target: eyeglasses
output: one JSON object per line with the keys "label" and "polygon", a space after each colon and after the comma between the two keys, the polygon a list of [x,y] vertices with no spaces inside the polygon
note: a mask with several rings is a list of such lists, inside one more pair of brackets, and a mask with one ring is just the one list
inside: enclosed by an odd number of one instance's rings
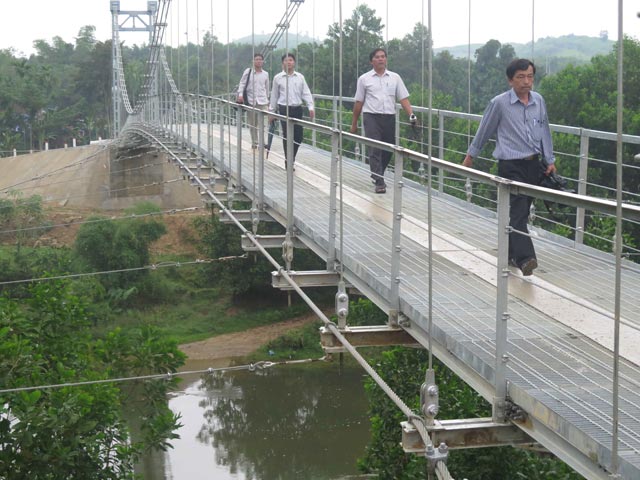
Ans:
{"label": "eyeglasses", "polygon": [[535,79],[534,78],[534,74],[518,74],[520,75],[515,75],[514,79],[515,78],[517,80],[524,80],[525,78],[531,80]]}

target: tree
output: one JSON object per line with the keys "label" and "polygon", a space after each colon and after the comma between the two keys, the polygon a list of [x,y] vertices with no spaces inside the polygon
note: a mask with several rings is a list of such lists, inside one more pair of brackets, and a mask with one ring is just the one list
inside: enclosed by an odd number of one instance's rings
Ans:
{"label": "tree", "polygon": [[476,61],[474,70],[471,79],[471,87],[474,94],[472,98],[472,111],[476,113],[483,111],[490,99],[502,92],[508,87],[505,73],[507,65],[516,58],[515,51],[511,45],[507,44],[503,45],[497,40],[490,40],[482,47],[476,50],[475,55]]}
{"label": "tree", "polygon": [[[355,93],[357,78],[361,74],[371,69],[369,55],[373,49],[384,45],[382,34],[383,25],[381,18],[376,16],[376,12],[365,4],[361,4],[353,11],[352,16],[344,21],[342,32],[339,24],[335,23],[330,26],[324,46],[330,52],[339,45],[341,33],[343,45],[343,72],[342,83],[344,96],[350,96]],[[335,75],[334,84],[329,83],[326,91],[338,93],[339,89],[339,76]],[[327,70],[327,75],[323,75],[324,78],[331,79],[333,75],[328,74],[333,62],[322,66]],[[328,59],[328,54],[323,57]]]}
{"label": "tree", "polygon": [[[94,216],[79,229],[74,245],[74,250],[79,261],[91,270],[104,271],[137,268],[149,265],[150,261],[149,245],[166,233],[166,226],[152,217],[106,221],[104,217]],[[106,288],[128,288],[135,282],[139,282],[149,274],[147,270],[131,272],[126,272],[100,277]],[[143,202],[124,212],[130,214],[143,215],[160,211],[158,207],[148,202]]]}
{"label": "tree", "polygon": [[[103,383],[55,388],[45,386],[154,373],[175,372],[185,359],[175,343],[161,338],[152,328],[125,334],[115,330],[103,340],[92,339],[89,329],[91,323],[85,303],[71,292],[70,283],[50,281],[37,284],[31,288],[29,297],[23,306],[6,298],[0,298],[0,388],[11,390],[0,395],[0,478],[25,479],[75,478],[80,479],[118,479],[133,478],[133,466],[140,453],[148,449],[167,449],[167,439],[173,437],[179,421],[167,407],[165,395],[175,382],[158,381],[148,384],[137,382],[127,384]],[[145,418],[139,439],[133,439],[123,415],[123,404],[130,408],[131,398],[140,398],[140,403],[134,416]],[[43,386],[30,391],[10,391],[31,386]]]}

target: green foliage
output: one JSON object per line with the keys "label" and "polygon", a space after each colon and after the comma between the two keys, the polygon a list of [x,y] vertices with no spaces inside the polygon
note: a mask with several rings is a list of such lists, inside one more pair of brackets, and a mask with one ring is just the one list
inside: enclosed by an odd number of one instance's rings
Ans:
{"label": "green foliage", "polygon": [[[612,217],[593,216],[589,218],[587,233],[584,238],[585,244],[606,252],[612,252],[614,246],[616,226],[616,219]],[[624,246],[637,249],[637,239],[628,233],[623,233],[622,238]]]}
{"label": "green foliage", "polygon": [[[93,271],[107,271],[145,267],[150,264],[149,246],[166,232],[166,227],[154,217],[146,217],[113,221],[108,221],[91,222],[91,220],[99,220],[105,217],[96,216],[88,219],[88,223],[83,224],[80,228],[74,244],[74,252],[80,263]],[[135,282],[139,282],[148,275],[147,269],[138,271],[117,273],[103,276],[99,279],[107,289],[120,289],[126,291],[130,289]],[[142,203],[125,212],[130,214],[141,215],[160,211],[158,207],[149,203]]]}
{"label": "green foliage", "polygon": [[[133,478],[133,466],[140,453],[149,449],[165,449],[167,439],[173,437],[179,421],[166,406],[165,395],[174,382],[157,381],[153,382],[109,383],[11,392],[0,394],[0,478],[29,479],[79,478],[88,479],[118,479]],[[153,373],[175,372],[185,359],[176,344],[149,328],[128,332],[114,331],[103,342],[92,339],[89,329],[91,323],[85,303],[73,293],[67,283],[51,281],[34,285],[24,306],[6,298],[0,298],[0,389],[63,384]],[[138,399],[137,414],[146,420],[141,426],[141,439],[133,439],[122,414],[124,402],[131,409],[131,399]]]}
{"label": "green foliage", "polygon": [[323,323],[318,320],[298,329],[292,330],[281,336],[269,342],[257,351],[254,357],[262,359],[270,357],[276,360],[311,358],[318,358],[323,356],[323,351],[320,346],[319,337],[319,329]]}
{"label": "green foliage", "polygon": [[359,298],[349,303],[349,312],[347,321],[349,325],[356,326],[362,326],[379,325],[383,324],[388,320],[388,316],[371,301],[363,298]]}
{"label": "green foliage", "polygon": [[[405,454],[400,446],[400,422],[406,420],[396,406],[377,386],[371,379],[365,385],[371,404],[372,439],[365,456],[360,462],[361,470],[368,473],[376,473],[380,479],[415,479],[424,478],[426,465],[422,456]],[[582,478],[563,463],[554,458],[540,456],[510,447],[490,449],[478,449],[449,452],[448,467],[454,478],[471,478],[481,480],[548,479],[578,480]],[[395,348],[383,353],[376,366],[377,371],[400,398],[415,411],[419,411],[419,393],[427,363],[428,355],[426,351],[402,348]],[[481,417],[490,415],[490,405],[441,363],[436,360],[434,364],[436,380],[440,390],[440,419],[449,419]]]}
{"label": "green foliage", "polygon": [[32,195],[25,199],[20,191],[11,190],[6,198],[0,199],[0,226],[4,231],[1,233],[3,240],[7,238],[14,239],[17,247],[17,254],[20,255],[20,249],[27,239],[35,237],[42,233],[42,225],[44,218],[42,203],[42,198],[38,195]]}
{"label": "green foliage", "polygon": [[[199,217],[194,220],[194,225],[201,240],[199,244],[204,254],[215,261],[207,269],[208,281],[223,288],[234,296],[249,292],[272,291],[271,276],[274,267],[263,255],[253,255],[246,258],[224,258],[242,256],[244,253],[240,245],[238,230],[236,226],[221,223],[217,217],[213,216],[207,218]],[[322,268],[320,260],[312,252],[303,250],[296,250],[294,259],[295,269],[306,270]],[[278,224],[262,224],[258,233],[263,234],[282,234],[282,227]],[[277,254],[273,256],[282,263],[283,262]]]}

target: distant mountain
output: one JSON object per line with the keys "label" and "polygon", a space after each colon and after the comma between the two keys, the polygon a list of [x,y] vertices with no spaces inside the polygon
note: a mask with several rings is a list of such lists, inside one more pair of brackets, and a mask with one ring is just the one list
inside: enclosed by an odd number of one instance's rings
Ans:
{"label": "distant mountain", "polygon": [[[239,44],[247,44],[251,45],[253,41],[257,45],[267,44],[272,34],[255,34],[253,39],[251,35],[236,39],[232,43]],[[306,43],[310,43],[314,41],[312,37],[306,34],[297,34],[289,33],[287,41],[289,48],[295,49],[298,44]],[[285,49],[285,37],[283,36],[278,43],[277,49]],[[314,40],[318,42],[320,40]]]}
{"label": "distant mountain", "polygon": [[[610,53],[615,42],[608,39],[605,34],[599,37],[595,37],[571,35],[541,38],[535,41],[533,54],[535,63],[549,63],[551,58],[562,59],[563,63],[571,62],[577,64],[586,63],[595,55]],[[438,48],[433,49],[435,54],[447,50],[455,57],[466,58],[468,53],[468,45],[458,45],[458,46]],[[531,58],[531,42],[524,44],[505,42],[512,45],[519,57]],[[476,50],[484,44],[471,44],[471,58],[473,59]]]}

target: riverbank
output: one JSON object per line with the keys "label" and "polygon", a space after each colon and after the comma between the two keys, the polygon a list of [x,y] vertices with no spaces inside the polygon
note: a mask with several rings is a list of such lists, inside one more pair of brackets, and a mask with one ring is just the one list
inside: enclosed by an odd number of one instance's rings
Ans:
{"label": "riverbank", "polygon": [[292,330],[300,328],[315,321],[316,315],[311,313],[304,316],[263,326],[252,328],[248,330],[215,336],[204,340],[185,344],[179,346],[180,350],[186,354],[189,360],[216,360],[237,357],[244,357],[254,352],[267,343],[283,335]]}

